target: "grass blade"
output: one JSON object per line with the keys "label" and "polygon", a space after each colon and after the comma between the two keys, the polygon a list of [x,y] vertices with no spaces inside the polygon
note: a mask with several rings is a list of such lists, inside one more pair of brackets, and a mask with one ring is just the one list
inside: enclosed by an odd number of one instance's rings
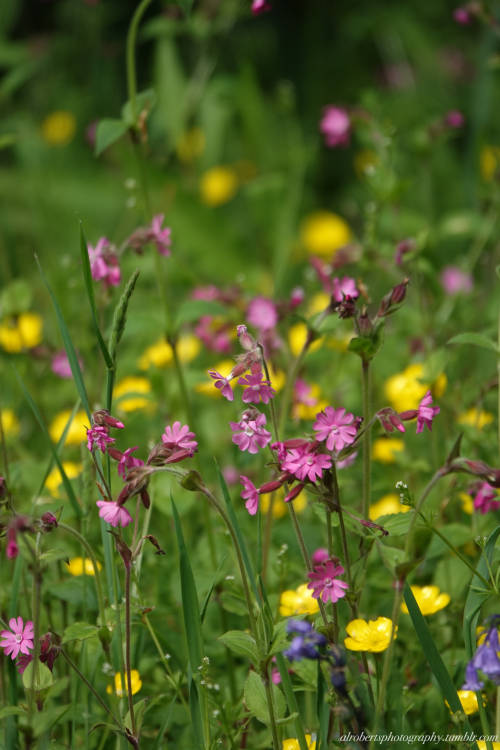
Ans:
{"label": "grass blade", "polygon": [[58,451],[51,439],[41,414],[37,406],[26,387],[21,377],[14,367],[14,374],[33,413],[38,423],[52,454],[54,461],[59,469],[67,496],[78,518],[82,518],[82,512],[71,483],[66,474],[59,456]]}
{"label": "grass blade", "polygon": [[285,696],[290,714],[297,714],[293,721],[296,736],[301,750],[308,750],[307,742],[305,737],[304,730],[300,716],[299,708],[285,661],[283,654],[279,653],[275,655],[277,666],[281,676],[281,683]]}
{"label": "grass blade", "polygon": [[48,280],[45,275],[37,255],[34,256],[39,269],[43,282],[47,289],[52,300],[63,342],[68,358],[74,381],[84,408],[90,423],[91,419],[91,412],[82,374],[77,356],[63,315],[60,306]]}
{"label": "grass blade", "polygon": [[92,280],[91,270],[86,238],[83,229],[82,223],[80,221],[80,246],[83,274],[86,291],[90,306],[94,328],[100,349],[102,353],[107,367],[112,369],[113,365],[112,360],[99,327],[98,318],[93,285]]}

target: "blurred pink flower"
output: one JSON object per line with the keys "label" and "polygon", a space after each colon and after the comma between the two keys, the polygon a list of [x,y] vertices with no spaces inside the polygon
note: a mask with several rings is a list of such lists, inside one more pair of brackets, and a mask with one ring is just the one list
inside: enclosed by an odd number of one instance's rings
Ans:
{"label": "blurred pink flower", "polygon": [[266,331],[274,328],[278,320],[278,316],[276,306],[274,302],[267,298],[258,296],[249,303],[246,316],[248,322],[260,331]]}
{"label": "blurred pink flower", "polygon": [[431,432],[432,429],[432,422],[435,416],[440,413],[440,406],[432,406],[432,395],[429,389],[422,399],[418,407],[417,420],[417,427],[416,434],[422,433],[426,425]]}
{"label": "blurred pink flower", "polygon": [[[72,373],[69,361],[65,351],[61,350],[55,354],[52,359],[51,366],[52,371],[61,378],[68,379],[72,379]],[[78,359],[80,368],[83,372],[83,363],[79,356]]]}
{"label": "blurred pink flower", "polygon": [[314,567],[314,571],[307,573],[310,580],[307,587],[313,591],[312,596],[317,599],[321,599],[325,603],[329,601],[333,603],[344,597],[348,585],[345,581],[337,580],[336,576],[340,576],[345,572],[343,567],[337,564],[332,560],[328,560]]}
{"label": "blurred pink flower", "polygon": [[354,279],[349,277],[343,277],[341,280],[335,277],[333,280],[333,285],[332,294],[336,302],[342,302],[345,297],[349,297],[352,299],[359,297],[359,293]]}
{"label": "blurred pink flower", "polygon": [[328,560],[329,556],[328,550],[325,548],[318,548],[313,552],[312,557],[312,561],[315,566]]}
{"label": "blurred pink flower", "polygon": [[251,413],[244,413],[241,418],[240,422],[229,422],[233,433],[232,438],[232,442],[238,446],[241,451],[247,451],[251,454],[257,454],[259,449],[267,446],[271,440],[271,433],[264,428],[266,424],[266,418],[265,414],[258,413],[254,415]]}
{"label": "blurred pink flower", "polygon": [[115,527],[119,525],[125,527],[132,522],[132,518],[127,509],[115,502],[111,501],[105,501],[102,500],[95,502],[99,508],[99,516],[106,522]]}
{"label": "blurred pink flower", "polygon": [[92,278],[97,281],[102,281],[108,286],[119,286],[121,279],[121,273],[116,255],[115,255],[109,242],[106,237],[101,237],[94,248],[91,244],[87,244]]}
{"label": "blurred pink flower", "polygon": [[251,8],[253,15],[258,15],[264,12],[271,10],[271,4],[266,0],[252,0]]}
{"label": "blurred pink flower", "polygon": [[222,472],[225,480],[228,485],[233,485],[237,483],[239,478],[239,473],[235,466],[230,465],[223,468]]}
{"label": "blurred pink flower", "polygon": [[19,552],[19,548],[17,542],[17,531],[15,526],[9,526],[7,530],[7,540],[6,555],[8,559],[14,559],[18,556]]}
{"label": "blurred pink flower", "polygon": [[258,492],[255,486],[247,477],[242,475],[240,477],[240,481],[244,488],[241,493],[241,497],[246,501],[245,506],[250,515],[255,515],[257,512],[259,503]]}
{"label": "blurred pink flower", "polygon": [[453,18],[455,22],[461,25],[467,25],[471,23],[472,17],[469,11],[464,7],[456,7],[453,12]]}
{"label": "blurred pink flower", "polygon": [[351,413],[346,413],[346,409],[342,408],[336,410],[329,405],[325,410],[317,414],[317,419],[313,426],[316,436],[319,441],[326,441],[326,446],[329,451],[335,451],[340,452],[344,447],[353,443],[355,439],[357,432],[354,415]]}
{"label": "blurred pink flower", "polygon": [[162,255],[166,257],[170,256],[171,252],[171,229],[167,227],[162,228],[162,224],[164,219],[164,214],[159,214],[154,216],[148,234],[148,239],[156,244],[158,252]]}
{"label": "blurred pink flower", "polygon": [[440,275],[440,280],[444,290],[447,294],[452,295],[463,293],[471,293],[473,286],[473,281],[472,276],[468,273],[455,266],[450,265],[444,268]]}
{"label": "blurred pink flower", "polygon": [[327,147],[344,147],[348,145],[350,140],[351,126],[351,120],[346,110],[335,106],[329,106],[323,109],[323,116],[320,122],[319,128],[325,139],[325,143]]}
{"label": "blurred pink flower", "polygon": [[32,621],[27,621],[25,625],[21,617],[9,619],[9,626],[11,630],[1,630],[0,636],[3,640],[0,641],[0,647],[4,649],[6,656],[10,655],[12,660],[15,660],[19,653],[28,655],[31,649],[33,649],[34,626]]}
{"label": "blurred pink flower", "polygon": [[485,514],[490,511],[498,510],[500,507],[500,501],[493,498],[498,498],[495,488],[490,485],[486,482],[483,482],[480,487],[474,499],[474,509],[478,511],[482,514]]}
{"label": "blurred pink flower", "polygon": [[180,421],[175,421],[172,426],[167,425],[162,436],[162,440],[165,445],[170,448],[180,448],[189,451],[192,455],[197,449],[198,443],[194,438],[197,436],[190,430],[188,425],[181,425]]}
{"label": "blurred pink flower", "polygon": [[234,394],[231,387],[230,383],[230,379],[225,377],[217,371],[212,370],[207,372],[215,381],[214,386],[221,391],[221,394],[229,401],[234,401]]}
{"label": "blurred pink flower", "polygon": [[461,128],[465,123],[465,117],[460,111],[456,110],[451,110],[445,115],[444,120],[444,124],[450,128],[455,129]]}

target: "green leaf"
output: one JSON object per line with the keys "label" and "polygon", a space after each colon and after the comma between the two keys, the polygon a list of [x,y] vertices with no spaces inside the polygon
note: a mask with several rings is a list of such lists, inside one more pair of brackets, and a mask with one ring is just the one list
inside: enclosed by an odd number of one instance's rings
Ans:
{"label": "green leaf", "polygon": [[43,712],[37,713],[34,719],[34,731],[35,737],[39,737],[46,732],[53,726],[62,719],[62,717],[72,708],[72,704],[62,706],[58,705],[49,707],[45,706]]}
{"label": "green leaf", "polygon": [[43,281],[49,293],[55,310],[58,323],[74,380],[83,406],[90,423],[91,417],[91,412],[87,394],[79,362],[65,321],[60,307],[56,297],[44,273],[41,265],[37,256],[35,254],[35,258]]}
{"label": "green leaf", "polygon": [[[265,687],[261,677],[255,672],[250,672],[245,682],[244,689],[244,694],[245,702],[250,712],[260,721],[265,724],[269,724],[269,712]],[[277,686],[271,683],[271,687],[274,699],[276,718],[282,718],[286,712],[286,704],[283,695]]]}
{"label": "green leaf", "polygon": [[289,638],[286,631],[287,621],[283,620],[274,625],[274,629],[273,636],[267,656],[272,656],[285,650],[289,645]]}
{"label": "green leaf", "polygon": [[416,633],[422,647],[423,653],[428,662],[434,676],[435,676],[444,698],[448,703],[453,712],[462,712],[462,707],[456,689],[441,657],[425,620],[420,610],[409,585],[406,582],[404,590],[404,597]]}
{"label": "green leaf", "polygon": [[178,328],[181,324],[197,320],[203,316],[222,316],[227,317],[227,308],[219,303],[213,301],[199,300],[187,300],[179,305],[175,321],[175,327]]}
{"label": "green leaf", "polygon": [[[137,701],[134,705],[134,713],[137,730],[138,735],[139,734],[144,720],[144,715],[150,701],[150,698],[144,698]],[[128,711],[124,719],[124,727],[131,727],[131,723],[130,712]]]}
{"label": "green leaf", "polygon": [[456,335],[447,341],[448,344],[469,344],[488,349],[496,353],[499,351],[496,343],[483,334],[471,332]]}
{"label": "green leaf", "polygon": [[[457,548],[472,540],[473,536],[471,529],[463,524],[453,523],[447,523],[445,527],[439,530],[451,545]],[[449,547],[439,536],[434,535],[426,552],[426,560],[435,557],[440,556],[444,553],[453,554]]]}
{"label": "green leaf", "polygon": [[352,338],[349,343],[348,350],[359,355],[365,361],[371,360],[375,355],[382,343],[382,337],[379,331],[375,331],[369,336],[361,336]]}
{"label": "green leaf", "polygon": [[83,229],[82,223],[80,223],[80,248],[84,281],[90,306],[95,333],[107,367],[112,369],[113,365],[112,360],[105,343],[99,327],[97,310],[95,302],[94,290],[87,243]]}
{"label": "green leaf", "polygon": [[294,724],[295,734],[299,743],[300,750],[308,750],[308,745],[306,740],[298,705],[284,657],[281,653],[276,653],[276,662],[281,678],[281,682],[288,706],[289,712],[294,715]]}
{"label": "green leaf", "polygon": [[22,715],[26,714],[26,710],[21,707],[17,706],[4,706],[0,711],[0,721],[10,716],[17,715]]}
{"label": "green leaf", "polygon": [[35,662],[31,661],[27,666],[22,676],[22,680],[23,684],[26,689],[31,689],[33,681],[33,687],[36,692],[47,688],[51,686],[53,682],[53,678],[52,673],[48,667],[38,660],[34,683],[33,680],[33,674]]}
{"label": "green leaf", "polygon": [[259,659],[256,642],[252,636],[241,631],[229,631],[219,637],[219,640],[235,654],[246,656],[253,664],[257,664]]}
{"label": "green leaf", "polygon": [[413,516],[413,511],[411,510],[404,513],[402,512],[382,516],[376,519],[376,523],[384,527],[389,533],[392,536],[402,535],[407,533]]}
{"label": "green leaf", "polygon": [[[471,659],[476,647],[476,629],[479,617],[479,610],[488,597],[490,593],[482,593],[476,589],[482,589],[484,585],[480,579],[474,575],[471,580],[464,608],[463,635],[468,658]],[[479,574],[489,580],[489,565],[492,560],[497,540],[500,533],[500,526],[497,526],[489,536],[477,565],[476,569]]]}
{"label": "green leaf", "polygon": [[192,728],[195,740],[197,750],[205,750],[205,745],[202,720],[202,711],[203,711],[197,686],[193,678],[189,679],[189,702],[192,724]]}
{"label": "green leaf", "polygon": [[121,119],[101,119],[97,125],[96,136],[95,155],[98,156],[110,146],[122,137],[129,130],[129,125]]}
{"label": "green leaf", "polygon": [[64,631],[62,639],[62,644],[77,640],[77,641],[81,641],[98,634],[99,629],[97,626],[82,622],[75,622],[68,626]]}
{"label": "green leaf", "polygon": [[114,122],[123,122],[126,128],[136,126],[138,118],[145,109],[149,114],[156,102],[156,92],[151,88],[138,93],[135,99],[135,118],[132,109],[131,102],[127,101],[123,106],[121,112],[122,120]]}

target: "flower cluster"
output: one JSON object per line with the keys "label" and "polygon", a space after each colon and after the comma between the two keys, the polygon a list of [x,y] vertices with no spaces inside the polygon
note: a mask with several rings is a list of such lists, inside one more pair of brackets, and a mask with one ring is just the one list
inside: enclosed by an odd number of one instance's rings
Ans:
{"label": "flower cluster", "polygon": [[167,227],[162,228],[164,218],[164,214],[159,214],[154,216],[149,227],[141,227],[134,231],[132,235],[127,240],[126,244],[136,252],[141,253],[146,245],[150,243],[154,243],[160,255],[167,257],[171,255],[171,229]]}
{"label": "flower cluster", "polygon": [[417,425],[416,434],[423,433],[425,425],[431,432],[433,419],[440,413],[440,407],[432,404],[432,393],[428,389],[420,401],[417,409],[403,411],[399,413],[390,407],[386,407],[378,411],[376,415],[384,429],[391,434],[395,429],[403,433],[406,431],[402,421],[417,420]]}

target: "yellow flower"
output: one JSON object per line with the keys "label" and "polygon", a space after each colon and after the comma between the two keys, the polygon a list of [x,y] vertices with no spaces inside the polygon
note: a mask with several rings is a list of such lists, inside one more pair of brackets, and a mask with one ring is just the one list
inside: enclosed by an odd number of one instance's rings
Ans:
{"label": "yellow flower", "polygon": [[[161,368],[171,364],[173,360],[173,353],[170,344],[162,338],[145,350],[138,362],[140,370],[147,370],[151,366]],[[192,335],[187,335],[179,338],[177,345],[177,353],[180,361],[183,363],[189,362],[195,358],[201,349],[201,345],[199,339]]]}
{"label": "yellow flower", "polygon": [[76,120],[73,114],[67,111],[55,111],[46,117],[41,125],[43,139],[50,145],[61,146],[67,145],[73,138],[76,130]]}
{"label": "yellow flower", "polygon": [[500,166],[500,146],[485,145],[481,150],[480,155],[480,169],[483,179],[487,181],[492,181],[497,176]]}
{"label": "yellow flower", "polygon": [[347,223],[339,216],[333,213],[326,211],[319,211],[309,215],[304,221],[302,226],[301,235],[302,242],[304,246],[309,253],[328,257],[332,256],[335,252],[349,243],[352,238],[352,233]]}
{"label": "yellow flower", "polygon": [[0,325],[0,345],[6,351],[10,353],[18,353],[25,349],[33,348],[41,342],[42,338],[42,319],[38,314],[27,312],[19,315],[17,319],[13,318],[8,319]]}
{"label": "yellow flower", "polygon": [[[92,562],[89,558],[77,557],[70,559],[67,565],[70,574],[74,576],[79,576],[84,575],[93,576],[95,575],[94,568]],[[97,566],[98,570],[102,570],[102,566],[97,560]]]}
{"label": "yellow flower", "polygon": [[270,381],[272,386],[276,392],[279,392],[283,387],[286,381],[286,377],[285,373],[281,370],[274,371],[270,368]]}
{"label": "yellow flower", "polygon": [[146,397],[137,394],[151,394],[151,384],[147,378],[139,376],[128,376],[121,380],[116,386],[114,390],[114,397],[116,398],[119,409],[125,412],[129,412],[141,409],[151,409],[153,406],[151,400]]}
{"label": "yellow flower", "polygon": [[485,411],[476,409],[477,408],[472,407],[458,416],[457,422],[460,424],[465,424],[481,429],[493,421],[493,415]]}
{"label": "yellow flower", "polygon": [[238,178],[235,170],[229,167],[218,166],[210,169],[202,175],[200,183],[200,190],[202,202],[209,206],[218,206],[228,202],[233,198],[237,191],[238,185]]}
{"label": "yellow flower", "polygon": [[[487,750],[487,746],[485,741],[483,740],[477,740],[477,742],[478,750]],[[492,741],[491,745],[493,749],[494,750],[500,750],[500,742],[496,741]]]}
{"label": "yellow flower", "polygon": [[[288,340],[291,351],[294,356],[298,356],[302,350],[304,345],[306,342],[308,333],[306,323],[300,322],[290,327],[288,334]],[[308,351],[315,351],[321,346],[322,338],[319,338],[310,345]]]}
{"label": "yellow flower", "polygon": [[[218,398],[220,395],[220,391],[214,387],[214,380],[210,378],[210,379],[197,384],[194,389],[198,392],[209,396]],[[227,359],[221,361],[209,369],[216,371],[227,378],[235,364],[233,360]]]}
{"label": "yellow flower", "polygon": [[472,515],[474,511],[474,503],[473,499],[469,494],[464,492],[460,492],[459,497],[461,501],[463,511],[468,514]]}
{"label": "yellow flower", "polygon": [[[438,587],[434,585],[422,586],[424,587],[415,586],[411,586],[411,590],[415,598],[420,610],[423,615],[428,615],[433,614],[447,606],[450,601],[450,596],[446,593],[441,593]],[[404,602],[401,608],[404,613],[408,613],[408,608]]]}
{"label": "yellow flower", "polygon": [[374,441],[372,448],[372,456],[373,460],[386,464],[393,463],[396,461],[395,454],[404,450],[404,441],[397,438],[379,438]]}
{"label": "yellow flower", "polygon": [[[272,515],[274,519],[278,519],[287,515],[287,509],[286,505],[283,501],[284,495],[283,489],[277,490],[273,505]],[[293,506],[296,513],[300,513],[307,507],[307,502],[306,493],[302,491],[293,501]],[[259,506],[262,513],[266,514],[270,505],[271,493],[260,495],[260,501]]]}
{"label": "yellow flower", "polygon": [[410,510],[409,506],[401,504],[398,495],[394,493],[389,493],[381,498],[379,501],[370,506],[369,513],[369,518],[375,522],[380,516],[392,514],[404,513]]}
{"label": "yellow flower", "polygon": [[434,396],[439,397],[443,394],[446,387],[447,381],[446,377],[443,373],[431,384],[422,381],[421,379],[424,373],[424,365],[420,363],[416,363],[409,366],[402,372],[390,377],[385,384],[385,394],[396,411],[404,411],[418,408],[419,403],[427,391],[431,388]]}
{"label": "yellow flower", "polygon": [[[282,750],[300,750],[300,745],[297,739],[292,738],[288,738],[283,741],[282,746]],[[312,735],[306,733],[305,737],[307,744],[308,750],[315,750],[316,746],[316,741],[312,739]]]}
{"label": "yellow flower", "polygon": [[[65,444],[70,445],[77,445],[86,440],[86,431],[90,424],[85,412],[81,411],[74,416],[67,433]],[[57,415],[52,421],[49,428],[49,434],[54,443],[57,443],[63,434],[66,424],[70,418],[71,414],[71,410],[64,410]]]}
{"label": "yellow flower", "polygon": [[316,613],[319,609],[318,601],[312,596],[312,591],[309,589],[307,584],[302,584],[295,590],[287,590],[282,593],[280,599],[280,615],[285,616],[304,614],[312,615]]}
{"label": "yellow flower", "polygon": [[[367,621],[360,619],[351,620],[346,627],[346,631],[349,636],[344,640],[344,644],[347,649],[355,651],[381,652],[388,648],[391,638],[392,622],[389,618],[383,617],[379,617],[375,620],[371,620]],[[397,626],[393,637],[397,638]]]}
{"label": "yellow flower", "polygon": [[[131,680],[132,696],[141,690],[142,684],[138,670],[131,669]],[[114,677],[115,687],[115,692],[117,696],[122,697],[127,694],[127,676],[125,672],[125,690],[122,690],[122,686],[121,673],[116,673]],[[112,694],[113,690],[112,686],[108,685],[106,689],[108,694]]]}
{"label": "yellow flower", "polygon": [[356,153],[354,157],[354,166],[356,174],[361,177],[372,174],[379,161],[378,155],[373,150],[365,149]]}
{"label": "yellow flower", "polygon": [[[62,478],[60,473],[58,467],[54,467],[50,472],[47,477],[45,484],[50,494],[57,498],[61,497],[60,489],[62,484]],[[69,462],[63,462],[62,466],[68,478],[72,479],[78,476],[82,470],[82,464],[68,461]]]}
{"label": "yellow flower", "polygon": [[191,163],[199,156],[203,153],[206,143],[205,135],[201,129],[197,127],[194,127],[189,130],[184,132],[180,137],[176,145],[176,150],[179,160],[187,164]]}
{"label": "yellow flower", "polygon": [[[464,712],[467,716],[477,712],[479,710],[477,697],[475,692],[467,690],[458,690],[458,696]],[[444,701],[448,708],[450,708],[448,701]]]}
{"label": "yellow flower", "polygon": [[331,296],[323,292],[319,292],[313,296],[309,303],[307,312],[309,316],[312,316],[322,312],[328,307],[331,301]]}
{"label": "yellow flower", "polygon": [[19,421],[15,413],[11,409],[7,408],[0,411],[0,417],[2,421],[2,427],[5,437],[14,436],[18,434],[20,429]]}

